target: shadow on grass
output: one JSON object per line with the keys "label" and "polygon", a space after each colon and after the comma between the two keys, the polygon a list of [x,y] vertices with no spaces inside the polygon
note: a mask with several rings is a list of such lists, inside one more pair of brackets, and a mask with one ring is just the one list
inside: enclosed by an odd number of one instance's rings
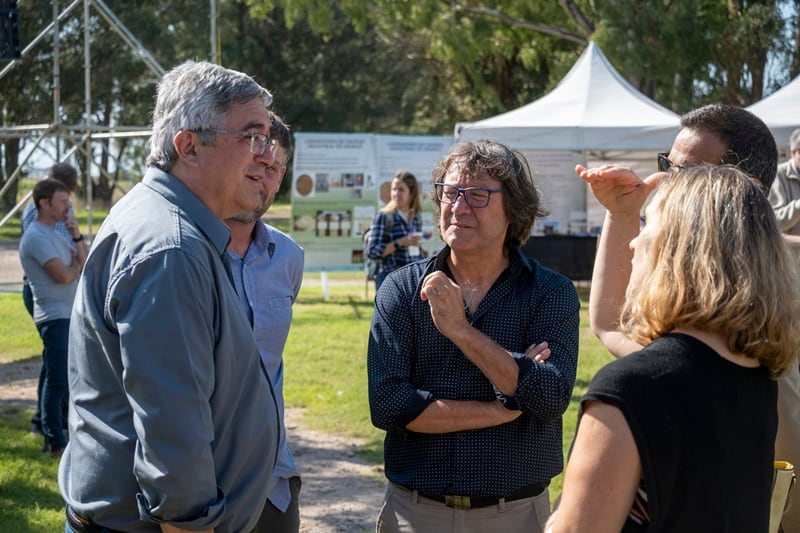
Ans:
{"label": "shadow on grass", "polygon": [[[41,367],[41,355],[36,354],[31,356],[26,359],[0,363],[0,386],[9,391],[0,400],[0,408],[20,407],[33,409],[35,406],[35,392],[34,398],[30,398],[30,390],[31,386],[35,390]],[[19,387],[20,396],[14,396],[14,391],[15,387]]]}
{"label": "shadow on grass", "polygon": [[381,435],[370,439],[356,449],[356,454],[367,462],[377,465],[383,465],[384,459],[383,434]]}
{"label": "shadow on grass", "polygon": [[7,385],[15,381],[24,379],[39,378],[39,369],[42,365],[42,354],[34,354],[29,357],[22,359],[0,363],[0,385]]}
{"label": "shadow on grass", "polygon": [[42,454],[39,450],[40,443],[37,436],[32,435],[27,432],[30,410],[14,407],[0,406],[0,497],[0,531],[7,533],[39,533],[43,531],[63,531],[63,501],[58,491],[56,480],[57,462]]}

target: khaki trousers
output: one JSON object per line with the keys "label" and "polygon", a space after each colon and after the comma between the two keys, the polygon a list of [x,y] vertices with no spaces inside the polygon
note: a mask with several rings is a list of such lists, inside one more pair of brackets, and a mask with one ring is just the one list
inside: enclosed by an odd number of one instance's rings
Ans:
{"label": "khaki trousers", "polygon": [[537,496],[510,502],[500,501],[498,505],[474,509],[464,510],[453,509],[442,503],[419,496],[416,492],[388,481],[384,502],[377,521],[376,529],[378,533],[418,532],[489,533],[512,532],[523,531],[533,533],[541,533],[550,514],[549,493],[547,489]]}

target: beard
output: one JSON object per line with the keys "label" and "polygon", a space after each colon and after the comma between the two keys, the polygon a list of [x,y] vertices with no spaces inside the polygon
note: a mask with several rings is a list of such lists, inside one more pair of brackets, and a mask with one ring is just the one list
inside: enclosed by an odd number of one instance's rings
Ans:
{"label": "beard", "polygon": [[272,204],[272,197],[265,197],[261,205],[253,209],[245,211],[229,218],[235,221],[249,224],[259,221]]}

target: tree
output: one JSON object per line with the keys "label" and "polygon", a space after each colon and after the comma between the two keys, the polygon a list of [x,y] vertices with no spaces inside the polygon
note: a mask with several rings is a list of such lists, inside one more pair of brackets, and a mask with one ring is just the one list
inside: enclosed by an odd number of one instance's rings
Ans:
{"label": "tree", "polygon": [[[496,3],[497,9],[483,9],[473,3],[464,4],[442,1],[398,2],[391,0],[355,0],[319,3],[312,0],[248,0],[254,17],[283,15],[287,28],[306,23],[311,30],[325,37],[337,32],[337,12],[343,13],[355,31],[376,33],[385,42],[413,51],[413,59],[421,72],[428,72],[435,87],[430,107],[422,104],[427,116],[442,115],[442,109],[452,113],[436,122],[442,125],[438,133],[451,132],[455,120],[471,120],[524,104],[554,86],[581,52],[581,30],[564,8],[551,2],[523,3],[510,0]],[[528,27],[531,20],[546,20],[537,26],[550,32],[533,31]],[[445,95],[450,105],[441,105]]]}
{"label": "tree", "polygon": [[[32,123],[52,108],[51,88],[52,68],[42,62],[27,70],[12,68],[1,81],[4,89],[0,91],[0,110],[2,110],[2,126],[7,127],[23,124]],[[9,135],[2,138],[2,185],[4,186],[18,165],[19,154],[26,148],[27,138],[19,135]],[[20,15],[20,43],[28,43],[36,35],[31,30],[31,23],[38,24],[42,22],[42,16],[51,12],[48,8],[49,4],[46,0],[40,0],[31,4],[22,4]],[[15,205],[18,189],[15,181],[0,201],[0,207],[6,213]],[[29,19],[26,11],[29,6],[33,12]],[[11,86],[15,90],[8,90]],[[5,68],[6,64],[0,63]]]}
{"label": "tree", "polygon": [[[158,77],[142,60],[137,50],[132,50],[93,3],[88,24],[91,37],[91,109],[87,116],[85,101],[84,62],[84,23],[82,9],[75,9],[60,25],[60,102],[57,119],[63,126],[63,137],[69,143],[83,135],[86,124],[108,128],[120,126],[143,126],[148,124],[153,101],[153,93]],[[170,66],[185,57],[197,57],[208,52],[208,17],[185,17],[184,13],[197,12],[197,3],[186,0],[157,1],[143,0],[139,2],[116,3],[113,15],[150,50],[159,62]],[[0,100],[5,127],[29,124],[54,124],[56,120],[53,109],[53,42],[52,32],[1,81]],[[91,149],[77,152],[80,168],[87,168],[86,161],[90,156],[100,171],[93,179],[94,198],[106,204],[110,203],[114,177],[122,174],[121,163],[129,152],[141,155],[145,139],[124,139],[113,142],[107,139],[93,142]],[[20,4],[20,20],[25,21],[20,39],[27,44],[52,21],[52,3],[48,0],[39,0]],[[33,139],[27,137],[5,139],[4,169],[16,168],[20,151]],[[14,204],[17,190],[11,190],[5,198],[6,208]],[[86,187],[82,181],[80,191]]]}
{"label": "tree", "polygon": [[312,30],[326,36],[331,32],[333,16],[339,8],[358,31],[373,28],[386,38],[414,41],[425,50],[424,60],[436,63],[452,86],[439,88],[450,93],[453,100],[477,105],[458,106],[462,114],[455,120],[469,120],[522,105],[542,95],[559,81],[589,39],[595,40],[618,69],[641,91],[679,112],[713,101],[746,105],[760,98],[764,88],[771,85],[766,66],[769,57],[782,48],[781,31],[788,22],[781,18],[781,3],[776,0],[670,0],[643,2],[639,0],[561,0],[557,2],[522,2],[508,0],[485,3],[478,0],[431,0],[415,2],[388,0],[346,0],[320,3],[313,0],[248,0],[254,16],[264,16],[282,7],[288,28],[306,18]]}

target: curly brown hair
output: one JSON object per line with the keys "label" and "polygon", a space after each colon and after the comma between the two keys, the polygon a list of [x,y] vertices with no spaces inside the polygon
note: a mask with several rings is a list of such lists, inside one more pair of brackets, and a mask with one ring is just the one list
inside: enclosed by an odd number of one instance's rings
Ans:
{"label": "curly brown hair", "polygon": [[[485,174],[502,183],[505,194],[502,195],[504,211],[509,224],[504,243],[505,249],[515,249],[527,242],[536,218],[544,216],[548,213],[541,205],[541,194],[534,182],[531,170],[525,157],[519,152],[499,143],[487,140],[457,143],[438,164],[433,173],[433,184],[442,183],[451,165],[458,164],[463,172],[476,179]],[[440,234],[439,220],[441,213],[441,203],[433,189],[431,193],[435,208],[435,222],[437,230]]]}

